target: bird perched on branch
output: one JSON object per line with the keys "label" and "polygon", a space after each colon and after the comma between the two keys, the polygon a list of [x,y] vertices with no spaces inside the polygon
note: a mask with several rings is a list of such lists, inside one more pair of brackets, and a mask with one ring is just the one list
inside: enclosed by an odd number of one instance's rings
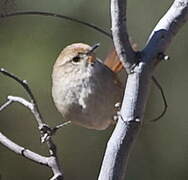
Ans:
{"label": "bird perched on branch", "polygon": [[74,43],[64,48],[57,59],[55,63],[53,68],[52,79],[52,96],[55,103],[56,107],[63,117],[65,121],[70,121],[76,124],[87,128],[92,129],[102,130],[107,128],[111,124],[113,124],[113,116],[116,115],[117,110],[114,106],[116,103],[121,101],[123,94],[123,88],[121,84],[116,75],[116,72],[121,70],[122,66],[119,60],[113,58],[113,56],[117,58],[114,50],[112,52],[104,63],[96,57],[95,50],[100,45],[96,43],[93,47],[86,44],[80,43]]}

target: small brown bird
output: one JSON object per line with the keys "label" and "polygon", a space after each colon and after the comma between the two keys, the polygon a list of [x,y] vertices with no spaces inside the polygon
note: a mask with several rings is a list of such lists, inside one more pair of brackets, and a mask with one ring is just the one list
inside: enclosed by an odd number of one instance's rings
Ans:
{"label": "small brown bird", "polygon": [[114,106],[116,103],[121,101],[123,93],[123,89],[114,71],[122,69],[119,65],[121,62],[115,63],[116,68],[114,69],[112,58],[112,54],[110,58],[107,58],[111,65],[106,62],[104,63],[96,57],[94,51],[99,45],[97,44],[92,47],[86,44],[80,43],[75,43],[70,45],[63,49],[56,61],[53,68],[52,79],[52,96],[56,106],[58,110],[62,115],[65,121],[70,121],[81,126],[92,129],[102,130],[107,128],[111,124],[113,124],[113,116],[116,115],[116,110]]}

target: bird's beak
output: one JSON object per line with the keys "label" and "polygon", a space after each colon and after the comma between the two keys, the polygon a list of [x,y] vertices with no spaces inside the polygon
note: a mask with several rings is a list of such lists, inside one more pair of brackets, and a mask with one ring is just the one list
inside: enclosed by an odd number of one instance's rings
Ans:
{"label": "bird's beak", "polygon": [[89,51],[88,51],[86,55],[88,56],[88,57],[87,61],[91,64],[93,64],[96,58],[95,54],[93,53],[100,45],[100,43],[96,43],[98,44],[93,45]]}
{"label": "bird's beak", "polygon": [[100,43],[96,43],[95,45],[91,46],[91,48],[87,53],[87,55],[91,55],[100,45]]}

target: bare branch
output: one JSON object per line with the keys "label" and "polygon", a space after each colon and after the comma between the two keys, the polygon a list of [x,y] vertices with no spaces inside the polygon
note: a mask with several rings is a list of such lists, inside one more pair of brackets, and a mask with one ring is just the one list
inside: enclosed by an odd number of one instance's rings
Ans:
{"label": "bare branch", "polygon": [[[137,59],[133,61],[132,56],[133,55],[128,56],[130,50],[130,54],[132,54],[131,50],[128,45],[127,57],[121,54],[121,50],[118,52],[118,49],[124,47],[123,52],[126,50],[127,44],[126,44],[128,37],[126,29],[125,18],[120,18],[125,16],[125,10],[126,2],[123,0],[111,0],[111,7],[113,38],[116,48],[119,56],[128,62],[128,70],[136,61],[137,63],[132,70],[128,77],[123,101],[118,122],[110,139],[108,143],[106,151],[101,169],[98,180],[125,180],[127,172],[127,168],[128,158],[132,147],[139,132],[142,122],[150,88],[150,86],[154,70],[157,65],[156,61],[162,60],[159,57],[162,53],[165,60],[164,52],[169,45],[172,39],[187,19],[188,15],[188,0],[175,0],[172,6],[166,14],[157,25],[149,39],[148,43],[145,49],[140,52],[139,56],[136,56]],[[126,40],[121,40],[123,36]]]}
{"label": "bare branch", "polygon": [[58,125],[53,128],[53,132],[54,130],[55,132],[59,129],[70,124],[71,122],[72,121],[67,121],[63,123]]}
{"label": "bare branch", "polygon": [[7,102],[0,106],[0,111],[4,110],[5,108],[9,106],[12,102],[13,101],[9,100]]}
{"label": "bare branch", "polygon": [[31,90],[28,85],[26,80],[22,80],[18,77],[11,73],[10,73],[3,68],[0,68],[0,72],[6,76],[7,76],[13,79],[21,85],[25,90],[30,99],[31,103],[33,104],[33,108],[32,111],[34,114],[37,121],[39,127],[43,126],[44,123],[42,121],[42,117],[37,104],[34,96]]}
{"label": "bare branch", "polygon": [[40,155],[29,150],[24,148],[24,147],[18,145],[9,139],[0,132],[0,143],[2,144],[9,149],[14,152],[31,160],[40,164],[45,165],[47,166],[48,164],[48,158]]}
{"label": "bare branch", "polygon": [[25,98],[14,96],[8,96],[7,99],[11,102],[17,102],[23,105],[28,108],[32,111],[34,111],[34,107],[33,104],[24,99]]}
{"label": "bare branch", "polygon": [[135,72],[128,75],[124,97],[117,125],[108,143],[102,166],[98,180],[104,180],[124,180],[127,173],[127,169],[128,159],[132,147],[141,127],[143,117],[149,91],[151,80],[151,75],[148,67],[143,63],[139,63],[139,66],[136,66],[134,70]]}
{"label": "bare branch", "polygon": [[160,114],[159,116],[154,119],[150,120],[153,121],[155,121],[153,122],[157,121],[162,118],[165,114],[167,110],[168,106],[166,98],[162,88],[160,84],[157,79],[153,76],[152,75],[152,79],[154,83],[159,90],[162,96],[163,101],[164,105],[164,109],[163,110]]}
{"label": "bare branch", "polygon": [[152,32],[148,40],[145,48],[143,51],[145,61],[150,61],[150,59],[157,58],[158,54],[163,53],[164,53],[170,44],[173,38],[179,30],[183,24],[187,21],[188,17],[188,1],[186,0],[175,0],[171,7],[170,8],[167,12],[161,19],[156,26]]}
{"label": "bare branch", "polygon": [[41,134],[41,138],[43,142],[46,142],[48,147],[50,156],[49,157],[45,157],[26,149],[18,145],[10,140],[1,133],[0,134],[0,141],[4,146],[13,151],[17,153],[40,164],[46,165],[50,167],[54,175],[51,179],[56,180],[58,180],[63,179],[63,175],[62,170],[60,167],[57,155],[57,149],[55,144],[53,143],[52,138],[53,133],[59,128],[51,128],[46,124],[44,123],[38,107],[37,103],[33,94],[30,88],[25,80],[22,80],[13,74],[9,72],[2,68],[0,68],[0,73],[1,73],[17,81],[26,91],[30,99],[30,102],[21,97],[13,96],[9,96],[7,97],[8,101],[0,107],[0,111],[7,107],[13,102],[17,102],[23,105],[29,109],[31,111],[35,118],[38,124],[38,128]]}
{"label": "bare branch", "polygon": [[54,179],[55,180],[63,179],[63,177],[62,170],[58,167],[60,167],[58,163],[57,162],[57,158],[53,156],[48,157],[42,156],[30,150],[18,145],[9,139],[0,132],[0,143],[10,150],[16,153],[17,154],[22,156],[26,158],[31,160],[36,163],[47,166],[51,168],[54,175],[50,180]]}
{"label": "bare branch", "polygon": [[134,49],[133,51],[131,44],[129,40],[130,39],[127,31],[127,27],[126,23],[127,19],[126,14],[126,7],[127,1],[125,0],[111,0],[111,13],[112,29],[113,39],[115,47],[116,50],[119,57],[123,64],[126,68],[127,72],[130,73],[132,67],[136,62],[137,58],[136,60]]}
{"label": "bare branch", "polygon": [[5,18],[14,16],[31,15],[37,15],[48,16],[64,19],[70,21],[76,22],[77,23],[82,24],[95,30],[105,35],[110,38],[112,38],[112,37],[111,33],[109,33],[105,30],[101,28],[94,24],[79,20],[79,19],[74,18],[60,14],[56,13],[45,12],[39,11],[18,11],[16,12],[12,12],[0,15],[0,18]]}

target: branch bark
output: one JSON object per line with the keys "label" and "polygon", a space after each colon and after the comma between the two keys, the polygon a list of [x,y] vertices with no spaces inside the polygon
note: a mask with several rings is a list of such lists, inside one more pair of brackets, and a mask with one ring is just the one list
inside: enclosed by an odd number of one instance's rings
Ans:
{"label": "branch bark", "polygon": [[115,47],[119,57],[125,62],[124,64],[127,71],[129,73],[122,105],[118,122],[110,139],[107,146],[104,158],[98,180],[125,180],[127,170],[128,158],[134,143],[141,127],[144,115],[145,107],[147,102],[152,76],[154,71],[158,63],[161,59],[161,54],[164,54],[171,41],[182,25],[187,21],[188,15],[188,0],[175,0],[171,7],[168,11],[155,27],[149,38],[145,48],[140,53],[138,57],[130,47],[129,39],[126,26],[126,0],[111,0],[112,33]]}
{"label": "branch bark", "polygon": [[12,141],[0,132],[0,143],[2,144],[10,150],[14,152],[31,160],[35,162],[38,162],[39,164],[46,165],[47,167],[48,163],[48,158],[40,155],[29,150],[24,148],[25,147],[20,146]]}
{"label": "branch bark", "polygon": [[30,102],[25,99],[21,97],[13,96],[8,96],[7,98],[7,102],[0,106],[0,111],[1,111],[6,108],[11,104],[15,102],[17,102],[23,105],[31,111],[34,116],[36,121],[38,125],[38,128],[41,134],[41,138],[42,142],[46,142],[49,150],[49,154],[50,154],[48,157],[42,156],[38,154],[19,145],[12,141],[0,132],[0,143],[10,150],[20,155],[37,163],[40,164],[48,166],[52,171],[54,175],[53,176],[50,180],[63,180],[63,172],[59,163],[57,155],[57,151],[56,146],[53,142],[52,140],[52,136],[57,130],[58,129],[64,125],[59,125],[54,128],[50,128],[47,124],[45,124],[40,113],[39,109],[33,94],[26,81],[21,79],[14,75],[14,74],[10,73],[2,68],[0,68],[0,73],[1,73],[17,81],[26,91],[30,99]]}
{"label": "branch bark", "polygon": [[127,30],[126,19],[127,21],[126,14],[126,7],[127,1],[125,0],[111,0],[111,16],[112,26],[113,40],[116,50],[121,61],[126,68],[127,72],[130,73],[132,66],[136,63],[136,59],[134,50],[132,48],[131,44],[129,40],[129,36]]}
{"label": "branch bark", "polygon": [[172,5],[166,13],[157,24],[155,28],[153,30],[151,34],[148,39],[147,43],[143,51],[145,61],[150,61],[150,59],[156,58],[157,55],[166,51],[166,50],[169,46],[170,45],[173,38],[177,33],[184,23],[187,21],[188,17],[188,1],[186,0],[175,0]]}

